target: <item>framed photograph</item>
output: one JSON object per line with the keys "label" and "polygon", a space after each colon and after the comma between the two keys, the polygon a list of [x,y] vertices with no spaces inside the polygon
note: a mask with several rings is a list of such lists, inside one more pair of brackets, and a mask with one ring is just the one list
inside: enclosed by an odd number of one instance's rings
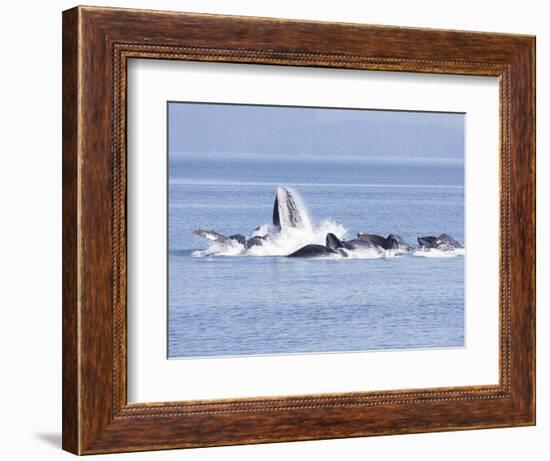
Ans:
{"label": "framed photograph", "polygon": [[79,7],[63,12],[63,447],[70,452],[85,454],[533,425],[535,416],[535,38],[530,36],[88,7]]}

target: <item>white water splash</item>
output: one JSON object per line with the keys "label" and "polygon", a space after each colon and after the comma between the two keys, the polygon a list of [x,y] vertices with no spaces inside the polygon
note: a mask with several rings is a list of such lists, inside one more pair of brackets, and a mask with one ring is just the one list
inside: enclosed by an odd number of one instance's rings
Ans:
{"label": "white water splash", "polygon": [[347,257],[340,257],[343,259],[378,259],[392,257],[395,255],[389,250],[385,250],[381,248],[358,248],[353,250],[346,250]]}
{"label": "white water splash", "polygon": [[238,256],[243,254],[245,250],[244,246],[236,241],[218,242],[217,241],[211,243],[207,249],[203,250],[197,250],[190,254],[194,257],[224,256]]}
{"label": "white water splash", "polygon": [[457,248],[450,250],[445,251],[433,248],[430,249],[422,248],[415,250],[411,255],[419,257],[436,258],[446,258],[460,256],[465,256],[465,248]]}
{"label": "white water splash", "polygon": [[[270,256],[286,256],[309,244],[325,245],[327,233],[332,233],[340,239],[345,239],[347,231],[343,225],[330,220],[324,220],[316,226],[306,229],[288,228],[272,234],[273,226],[266,224],[259,227],[251,236],[267,236],[263,244],[246,249],[244,246],[234,241],[226,242],[212,242],[207,249],[193,252],[191,256],[198,257],[223,256],[253,256],[257,257]],[[380,248],[360,248],[353,250],[345,250],[345,256],[337,254],[318,257],[322,259],[371,259],[390,258],[399,256],[402,252],[391,250],[384,250]]]}
{"label": "white water splash", "polygon": [[309,228],[295,228],[291,227],[282,229],[278,233],[269,235],[261,246],[254,246],[245,251],[246,255],[255,256],[286,256],[308,244],[314,244],[325,245],[326,236],[329,232],[333,233],[339,238],[343,239],[347,231],[342,225],[329,220],[321,222],[317,227],[310,226]]}

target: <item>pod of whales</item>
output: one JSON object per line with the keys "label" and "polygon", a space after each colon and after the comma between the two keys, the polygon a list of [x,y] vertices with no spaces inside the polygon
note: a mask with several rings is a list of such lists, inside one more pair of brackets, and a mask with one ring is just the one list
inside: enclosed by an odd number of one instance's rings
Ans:
{"label": "pod of whales", "polygon": [[350,241],[340,240],[337,236],[332,233],[328,233],[326,237],[326,242],[325,246],[316,244],[309,244],[290,254],[289,257],[314,257],[334,255],[339,255],[345,257],[349,256],[350,251],[365,249],[371,249],[377,251],[382,250],[379,246],[367,240],[355,239]]}
{"label": "pod of whales", "polygon": [[[359,252],[367,250],[374,255],[383,255],[389,253],[408,253],[416,251],[426,251],[437,250],[446,252],[464,248],[459,242],[449,235],[445,233],[435,236],[426,236],[417,238],[419,247],[414,247],[405,242],[399,235],[391,233],[386,238],[380,235],[361,232],[357,233],[357,238],[350,240],[339,239],[334,233],[328,232],[325,239],[325,246],[314,242],[304,245],[286,256],[294,258],[305,258],[335,256],[349,257],[355,252]],[[241,234],[234,234],[227,236],[213,230],[198,229],[193,231],[193,235],[228,246],[240,245],[245,251],[254,247],[259,247],[281,235],[284,231],[295,232],[305,232],[306,236],[312,229],[307,212],[300,199],[291,189],[280,186],[277,189],[273,207],[272,226],[264,226],[256,229],[250,239]]]}

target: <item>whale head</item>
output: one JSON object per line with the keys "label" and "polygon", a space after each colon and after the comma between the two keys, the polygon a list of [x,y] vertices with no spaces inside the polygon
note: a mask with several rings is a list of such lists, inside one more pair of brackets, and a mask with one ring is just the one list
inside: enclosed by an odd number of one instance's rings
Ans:
{"label": "whale head", "polygon": [[273,210],[273,224],[275,228],[282,229],[294,228],[301,230],[311,230],[311,222],[307,210],[298,194],[290,188],[279,186],[278,185]]}
{"label": "whale head", "polygon": [[336,250],[340,248],[345,248],[345,247],[342,241],[336,237],[336,235],[332,233],[328,233],[326,237],[326,247],[333,250]]}

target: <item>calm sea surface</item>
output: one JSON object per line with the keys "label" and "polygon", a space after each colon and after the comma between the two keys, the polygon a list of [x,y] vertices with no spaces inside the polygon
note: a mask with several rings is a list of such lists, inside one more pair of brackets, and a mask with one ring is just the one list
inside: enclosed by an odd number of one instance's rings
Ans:
{"label": "calm sea surface", "polygon": [[462,164],[433,161],[404,161],[270,158],[255,156],[235,158],[171,154],[169,162],[169,295],[168,354],[170,358],[376,350],[388,349],[462,347],[464,343],[464,257],[425,258],[408,255],[382,259],[305,259],[270,256],[223,256],[193,257],[192,252],[208,248],[209,242],[193,236],[194,228],[212,229],[227,235],[238,233],[249,235],[259,226],[271,222],[276,185],[290,186],[302,196],[314,225],[328,219],[344,226],[350,239],[358,232],[383,234],[396,233],[413,245],[419,235],[437,235],[446,232],[464,243],[464,169]]}

